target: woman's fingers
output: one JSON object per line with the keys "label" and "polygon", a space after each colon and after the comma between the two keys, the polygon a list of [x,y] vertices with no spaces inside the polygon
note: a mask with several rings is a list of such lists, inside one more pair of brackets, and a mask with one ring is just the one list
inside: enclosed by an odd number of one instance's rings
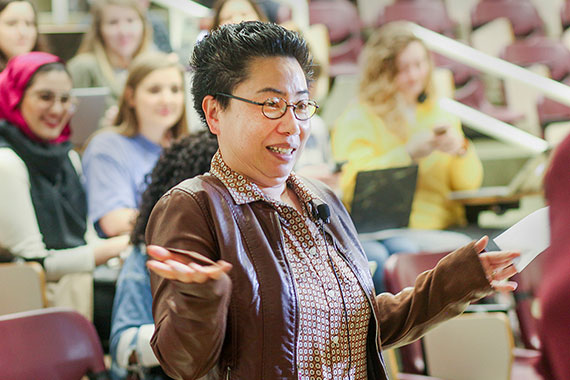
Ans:
{"label": "woman's fingers", "polygon": [[147,254],[153,258],[159,261],[163,261],[167,259],[171,258],[171,253],[166,249],[160,246],[154,245],[148,245],[146,248]]}
{"label": "woman's fingers", "polygon": [[[515,282],[503,281],[518,273],[512,262],[515,258],[520,256],[520,252],[508,251],[492,251],[490,252],[485,252],[480,254],[479,257],[486,276],[493,288],[498,291],[512,291],[516,289],[517,284]],[[485,236],[475,243],[475,249],[479,252],[484,250],[488,242],[488,237]]]}
{"label": "woman's fingers", "polygon": [[475,249],[477,253],[481,253],[486,247],[489,239],[486,235],[481,238],[475,243],[474,248]]}
{"label": "woman's fingers", "polygon": [[516,268],[512,265],[509,266],[501,269],[497,271],[492,275],[492,279],[496,281],[501,281],[509,278],[516,274],[517,272]]}
{"label": "woman's fingers", "polygon": [[[224,273],[228,273],[231,269],[232,265],[222,260],[213,265],[201,265],[193,262],[186,264],[173,259],[163,258],[163,261],[155,260],[149,260],[147,263],[147,267],[154,272],[162,277],[172,280],[177,280],[186,283],[203,283],[211,279],[216,280],[220,278]],[[152,255],[159,256],[165,253],[161,251],[155,252]]]}
{"label": "woman's fingers", "polygon": [[492,286],[494,290],[501,292],[510,292],[515,291],[518,285],[516,282],[510,281],[491,281],[491,286]]}
{"label": "woman's fingers", "polygon": [[160,246],[152,245],[147,246],[147,251],[148,255],[159,261],[171,260],[175,260],[179,262],[184,264],[188,264],[192,262],[193,258],[183,253],[178,253]]}
{"label": "woman's fingers", "polygon": [[175,270],[170,266],[160,261],[154,260],[149,260],[146,264],[149,269],[158,275],[164,278],[172,280],[177,280],[177,274]]}

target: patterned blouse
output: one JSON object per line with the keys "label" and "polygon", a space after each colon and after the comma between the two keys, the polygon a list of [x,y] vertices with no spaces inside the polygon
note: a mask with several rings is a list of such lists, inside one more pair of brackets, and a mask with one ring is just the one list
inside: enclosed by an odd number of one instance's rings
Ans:
{"label": "patterned blouse", "polygon": [[222,181],[237,204],[245,204],[257,201],[268,202],[278,213],[285,245],[285,255],[290,267],[296,288],[299,317],[299,327],[297,341],[297,363],[300,380],[339,379],[362,380],[367,379],[366,356],[366,340],[371,312],[367,299],[355,276],[343,258],[337,253],[328,235],[326,243],[318,223],[311,215],[311,201],[318,199],[293,172],[287,180],[287,186],[295,192],[302,206],[303,212],[299,213],[295,208],[279,200],[268,198],[258,186],[242,175],[235,172],[226,165],[219,150],[213,157],[210,172]]}

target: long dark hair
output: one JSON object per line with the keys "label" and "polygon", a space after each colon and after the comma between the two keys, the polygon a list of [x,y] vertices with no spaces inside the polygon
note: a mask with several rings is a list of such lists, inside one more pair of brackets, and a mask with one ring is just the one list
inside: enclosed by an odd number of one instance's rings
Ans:
{"label": "long dark hair", "polygon": [[137,244],[145,243],[145,231],[151,211],[156,203],[168,190],[184,180],[207,172],[210,168],[210,163],[213,156],[218,149],[218,145],[216,137],[206,130],[178,139],[170,147],[165,149],[162,154],[150,175],[149,179],[150,183],[142,196],[141,205],[139,209],[139,213],[131,237],[131,244]]}

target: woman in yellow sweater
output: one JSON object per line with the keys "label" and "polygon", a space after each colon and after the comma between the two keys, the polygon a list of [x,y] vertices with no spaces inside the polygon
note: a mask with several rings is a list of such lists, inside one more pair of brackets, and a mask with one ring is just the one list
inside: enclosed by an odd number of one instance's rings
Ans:
{"label": "woman in yellow sweater", "polygon": [[337,121],[332,136],[333,153],[337,162],[346,162],[342,170],[341,187],[345,204],[349,207],[352,200],[357,172],[378,169],[414,165],[418,165],[418,176],[409,225],[412,230],[403,231],[399,238],[382,241],[389,252],[426,250],[446,250],[462,244],[469,237],[449,232],[434,233],[416,230],[439,230],[466,223],[464,207],[448,199],[450,191],[478,188],[482,181],[482,165],[471,143],[465,139],[458,119],[440,109],[431,84],[432,64],[429,53],[425,46],[411,31],[407,22],[394,22],[383,27],[369,39],[363,53],[363,68],[359,91],[359,102],[345,111]]}
{"label": "woman in yellow sweater", "polygon": [[348,109],[337,122],[332,136],[333,152],[337,161],[348,161],[343,169],[341,184],[345,202],[348,206],[352,198],[356,173],[361,171],[418,164],[419,171],[409,227],[423,229],[441,229],[466,223],[462,206],[449,200],[448,196],[451,191],[473,189],[480,186],[482,179],[482,168],[481,163],[473,147],[464,137],[459,120],[439,108],[430,81],[432,66],[428,51],[420,40],[415,37],[405,23],[397,22],[385,26],[370,38],[363,53],[364,66],[359,95],[359,103]]}

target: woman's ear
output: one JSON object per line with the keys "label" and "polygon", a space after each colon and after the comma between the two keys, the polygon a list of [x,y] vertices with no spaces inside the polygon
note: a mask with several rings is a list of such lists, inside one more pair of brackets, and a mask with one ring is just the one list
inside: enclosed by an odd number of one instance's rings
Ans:
{"label": "woman's ear", "polygon": [[204,96],[202,103],[202,108],[204,112],[206,120],[207,125],[211,133],[215,135],[220,135],[220,118],[222,110],[218,101],[211,95]]}

